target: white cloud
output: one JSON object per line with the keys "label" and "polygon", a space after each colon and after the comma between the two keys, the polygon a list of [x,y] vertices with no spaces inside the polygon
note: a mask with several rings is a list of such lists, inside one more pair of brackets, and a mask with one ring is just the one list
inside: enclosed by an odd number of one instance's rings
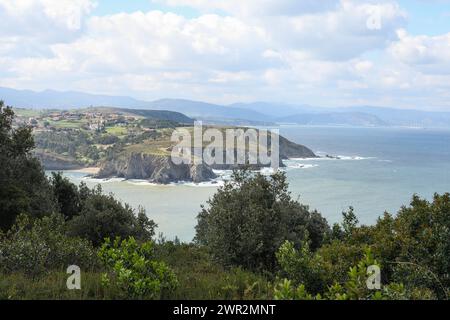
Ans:
{"label": "white cloud", "polygon": [[268,0],[186,0],[151,0],[154,2],[167,4],[171,6],[186,6],[193,7],[199,10],[206,12],[213,10],[220,10],[228,14],[244,17],[255,16],[264,16],[283,15],[287,16],[331,10],[335,8],[339,4],[339,0],[323,0],[319,1],[315,0],[278,0],[276,1]]}
{"label": "white cloud", "polygon": [[42,40],[63,40],[65,36],[73,32],[79,31],[82,27],[84,19],[94,7],[94,3],[90,0],[22,0],[18,1],[14,0],[0,0],[0,20],[2,24],[0,31],[0,35],[23,37],[38,37]]}
{"label": "white cloud", "polygon": [[428,74],[433,74],[450,73],[450,33],[437,36],[425,36],[427,35],[414,36],[408,35],[403,29],[399,33],[399,41],[392,44],[389,50],[392,56],[400,62],[416,68],[422,72]]}
{"label": "white cloud", "polygon": [[[411,36],[400,30],[406,26],[407,15],[395,1],[318,0],[215,0],[156,0],[171,5],[186,5],[199,9],[202,14],[195,18],[188,18],[179,14],[156,11],[112,14],[105,16],[94,16],[90,13],[95,3],[89,0],[0,0],[0,18],[5,27],[0,28],[0,85],[36,89],[82,90],[101,93],[134,95],[140,98],[181,97],[226,103],[238,100],[282,100],[315,104],[331,105],[396,101],[405,105],[409,103],[421,103],[427,99],[434,104],[442,103],[450,67],[450,35],[432,36]],[[368,18],[379,18],[379,28],[368,28]],[[422,88],[423,96],[416,96]],[[415,96],[416,102],[409,98]]]}

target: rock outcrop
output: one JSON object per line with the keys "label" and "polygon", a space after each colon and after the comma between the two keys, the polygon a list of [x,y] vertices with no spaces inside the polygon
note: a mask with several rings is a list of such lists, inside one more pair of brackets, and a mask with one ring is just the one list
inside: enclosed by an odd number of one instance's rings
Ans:
{"label": "rock outcrop", "polygon": [[[212,169],[229,170],[240,167],[235,164],[215,164],[211,166],[204,164],[174,164],[170,156],[166,155],[147,154],[140,152],[135,152],[130,154],[120,154],[114,159],[105,161],[96,177],[99,178],[105,178],[118,177],[128,179],[142,179],[157,183],[166,184],[171,182],[186,181],[191,181],[197,183],[217,178]],[[308,148],[292,142],[280,136],[280,167],[284,166],[282,160],[290,158],[312,158],[317,156]],[[269,165],[252,165],[251,169],[260,169]]]}
{"label": "rock outcrop", "polygon": [[297,158],[317,158],[317,157],[312,150],[302,145],[298,144],[295,143],[281,136],[280,137],[279,141],[280,149],[280,158],[282,159]]}
{"label": "rock outcrop", "polygon": [[209,166],[204,165],[186,164],[175,165],[169,156],[162,156],[138,153],[134,153],[127,157],[122,156],[116,159],[105,162],[96,176],[98,178],[102,178],[119,177],[127,179],[144,179],[152,182],[164,184],[180,181],[191,181],[196,182],[208,181],[217,177]]}
{"label": "rock outcrop", "polygon": [[35,151],[35,155],[41,162],[46,170],[58,171],[65,170],[75,170],[80,169],[84,167],[84,165],[79,163],[73,159],[69,159],[58,155],[50,154],[43,152]]}

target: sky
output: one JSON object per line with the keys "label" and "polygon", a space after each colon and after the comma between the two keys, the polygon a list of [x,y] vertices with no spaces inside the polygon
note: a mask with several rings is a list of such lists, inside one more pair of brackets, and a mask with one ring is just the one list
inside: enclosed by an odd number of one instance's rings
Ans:
{"label": "sky", "polygon": [[328,107],[366,105],[450,111],[450,0],[189,0],[0,0],[0,86],[18,89],[74,91],[115,95],[126,95],[145,100],[164,98],[183,98],[223,104],[260,101],[293,103]]}

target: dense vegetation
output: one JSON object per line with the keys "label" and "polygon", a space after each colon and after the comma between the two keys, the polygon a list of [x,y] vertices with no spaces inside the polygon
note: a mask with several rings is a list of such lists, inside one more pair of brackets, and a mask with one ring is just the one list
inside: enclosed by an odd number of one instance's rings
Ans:
{"label": "dense vegetation", "polygon": [[[179,124],[165,120],[142,119],[135,124],[129,127],[107,127],[99,131],[85,130],[81,128],[62,128],[48,131],[38,132],[34,135],[34,138],[39,155],[52,155],[58,157],[62,156],[75,164],[82,166],[86,166],[97,165],[100,161],[116,155],[123,150],[125,146],[139,144],[149,139],[153,140],[159,138],[162,134],[155,129],[174,128]],[[150,128],[154,131],[145,131]]]}
{"label": "dense vegetation", "polygon": [[255,271],[265,270],[272,271],[276,269],[276,252],[285,240],[291,241],[298,247],[308,236],[311,241],[311,245],[315,249],[321,246],[329,231],[328,225],[325,219],[316,211],[311,212],[307,207],[295,201],[289,195],[285,174],[277,173],[268,178],[260,175],[253,176],[250,171],[243,170],[235,173],[232,177],[233,183],[227,183],[208,203],[208,208],[204,207],[198,218],[196,242],[208,249],[215,260],[225,266],[241,266],[247,269]]}
{"label": "dense vegetation", "polygon": [[[414,195],[410,206],[402,207],[395,216],[386,213],[372,226],[360,225],[352,208],[343,213],[343,223],[330,226],[320,214],[292,199],[285,176],[279,173],[268,177],[246,171],[235,172],[232,180],[221,187],[199,214],[195,240],[189,244],[154,238],[156,226],[142,209],[136,211],[109,195],[105,195],[100,188],[90,189],[84,185],[76,186],[58,173],[48,178],[32,153],[34,143],[30,128],[12,126],[14,111],[0,103],[0,235],[0,299],[290,299],[448,299],[450,284],[450,194],[436,195],[431,203]],[[82,290],[66,290],[66,268],[74,263],[82,269]],[[369,266],[378,266],[381,270],[382,287],[371,291],[366,284]]]}

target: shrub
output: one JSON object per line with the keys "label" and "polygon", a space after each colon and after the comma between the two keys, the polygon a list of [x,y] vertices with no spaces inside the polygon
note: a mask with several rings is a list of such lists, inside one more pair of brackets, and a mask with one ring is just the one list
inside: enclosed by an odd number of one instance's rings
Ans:
{"label": "shrub", "polygon": [[[343,284],[336,282],[325,290],[315,295],[310,294],[304,284],[296,286],[293,281],[286,279],[277,283],[274,292],[274,298],[278,300],[320,300],[324,299],[329,300],[389,300],[414,298],[408,294],[405,288],[402,284],[391,283],[382,287],[380,290],[369,290],[366,283],[368,277],[367,272],[368,267],[374,265],[380,266],[374,258],[369,248],[359,263],[348,270],[348,276],[346,280]],[[286,251],[287,249],[281,249]]]}
{"label": "shrub", "polygon": [[111,195],[104,195],[99,185],[95,190],[83,190],[86,194],[82,203],[80,213],[68,222],[69,235],[85,238],[91,241],[96,247],[101,245],[105,238],[112,238],[119,237],[123,238],[134,237],[139,240],[146,241],[151,239],[154,235],[156,224],[146,216],[144,209],[139,208],[137,216],[131,207],[126,204],[124,205]]}
{"label": "shrub", "polygon": [[32,221],[25,214],[19,217],[17,222],[9,232],[1,236],[0,243],[0,269],[2,273],[8,273],[21,272],[29,276],[35,277],[56,270],[64,270],[70,265],[76,265],[84,270],[88,270],[96,267],[98,261],[95,250],[87,240],[76,238],[71,238],[66,235],[66,227],[64,219],[61,215],[55,214],[53,215]]}
{"label": "shrub", "polygon": [[320,292],[326,287],[327,271],[325,268],[325,264],[319,255],[315,255],[310,249],[308,241],[304,241],[301,245],[299,250],[295,249],[293,243],[286,241],[280,248],[276,255],[279,264],[284,275],[286,276],[295,283],[304,285],[305,290],[312,292]]}
{"label": "shrub", "polygon": [[276,266],[275,253],[285,240],[292,241],[295,245],[299,245],[308,233],[311,241],[311,249],[314,250],[320,246],[329,230],[326,220],[318,213],[309,209],[291,198],[284,173],[277,173],[268,178],[258,173],[254,174],[246,170],[234,172],[231,181],[226,183],[208,202],[209,208],[204,207],[198,217],[198,223],[196,227],[196,242],[207,247],[215,260],[225,266],[240,266],[250,270],[266,270],[273,271]]}
{"label": "shrub", "polygon": [[98,255],[106,268],[109,271],[103,275],[102,281],[105,286],[111,286],[119,288],[123,294],[123,298],[140,299],[146,298],[151,299],[159,299],[176,288],[177,284],[177,280],[175,275],[164,262],[158,261],[154,259],[154,246],[153,242],[146,242],[139,245],[133,237],[123,241],[118,237],[112,242],[107,238],[100,250]]}
{"label": "shrub", "polygon": [[446,193],[442,195],[435,194],[432,203],[414,195],[410,205],[401,208],[396,216],[386,213],[372,226],[352,226],[351,231],[343,241],[343,246],[369,246],[383,264],[383,276],[390,281],[403,282],[408,291],[427,292],[429,288],[439,299],[448,299],[450,294],[450,242],[450,194]]}

